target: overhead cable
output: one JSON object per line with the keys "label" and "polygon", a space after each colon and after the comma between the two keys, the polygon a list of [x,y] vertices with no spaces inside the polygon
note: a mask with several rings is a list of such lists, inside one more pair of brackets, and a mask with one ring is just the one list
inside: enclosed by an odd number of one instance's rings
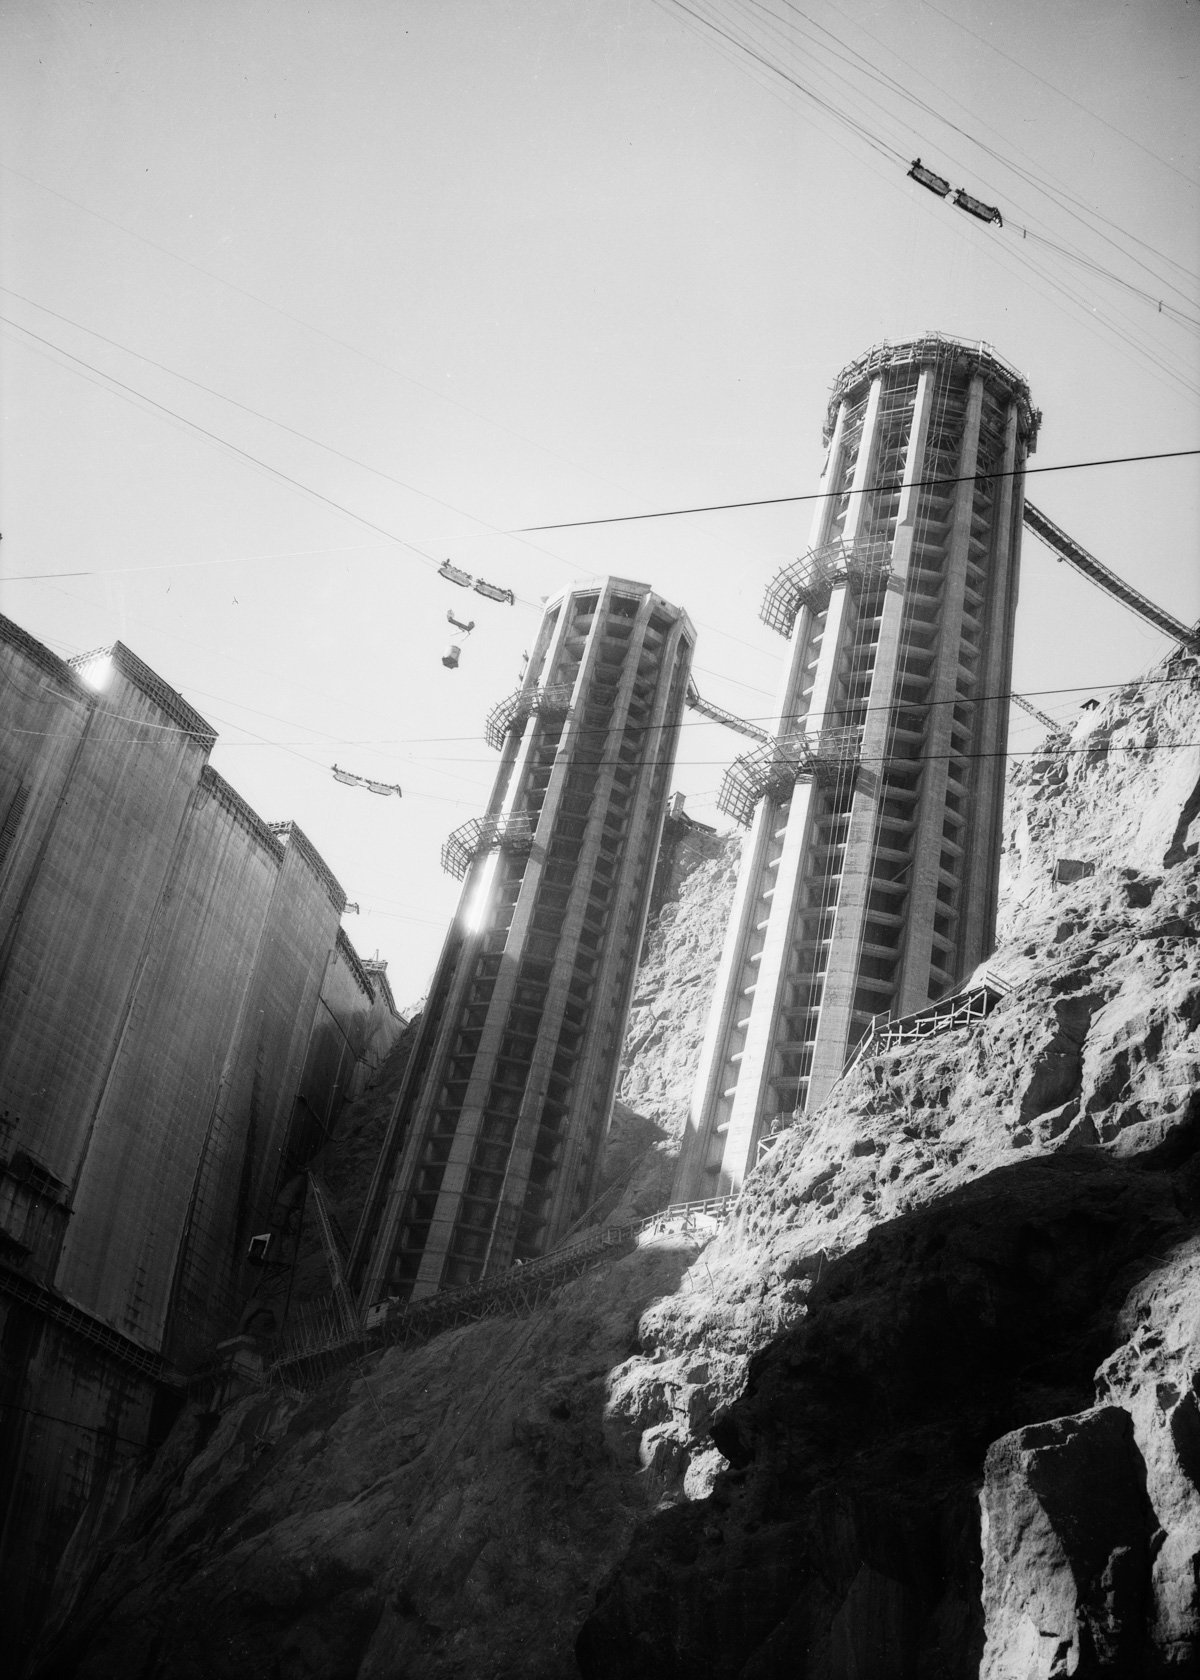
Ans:
{"label": "overhead cable", "polygon": [[[941,111],[918,98],[894,78],[881,72],[834,33],[814,23],[816,27],[836,41],[857,59],[869,77],[948,126],[973,144],[978,146],[1037,190],[1046,193],[1060,210],[1082,222],[1092,234],[1114,247],[1125,258],[1152,273],[1159,284],[1178,291],[1174,284],[1150,268],[1143,260],[1121,246],[1083,217],[1059,196],[1060,190],[1087,215],[1095,216],[1115,227],[1108,218],[1084,205],[1066,189],[1056,189],[953,122]],[[781,64],[759,49],[761,43],[745,40],[725,29],[711,17],[684,4],[679,0],[658,0],[664,7],[668,5],[701,25],[711,43],[714,37],[731,45],[746,57],[754,61],[813,101],[822,109],[828,111],[863,140],[885,156],[898,157],[897,149],[874,127],[852,117],[816,93]],[[1140,288],[1132,287],[1118,275],[1080,253],[1071,252],[1048,237],[1043,241],[1047,247],[1084,264],[1098,277],[1110,280],[1141,296],[1161,314],[1170,309],[1157,294],[1142,294]],[[1163,360],[1145,345],[1131,342],[1126,334],[1103,315],[1098,318],[1105,327],[1127,343],[1174,383],[1180,383],[1175,377],[1171,363]],[[1172,317],[1189,326],[1197,325],[1191,318],[1171,309]],[[1135,236],[1118,227],[1117,232],[1148,249],[1153,250]],[[835,80],[843,82],[854,96],[858,91],[835,71],[830,71]],[[760,6],[776,26],[784,24],[778,15]],[[789,0],[784,0],[792,12],[810,22],[814,22],[792,5]],[[1024,253],[1017,253],[1018,260],[1032,267]],[[1008,248],[1015,251],[1017,242],[1008,242]],[[1188,294],[1180,292],[1180,296],[1189,301]],[[818,41],[817,46],[831,51]],[[1174,266],[1172,259],[1163,258]]]}
{"label": "overhead cable", "polygon": [[997,469],[987,472],[917,480],[900,483],[876,483],[856,489],[807,493],[746,500],[721,504],[707,504],[637,513],[560,522],[520,528],[520,534],[603,525],[757,507],[819,501],[843,495],[861,495],[972,482],[985,476],[990,479],[1025,476],[1200,455],[1200,447],[1063,463],[1036,467],[1023,466],[1009,470]]}

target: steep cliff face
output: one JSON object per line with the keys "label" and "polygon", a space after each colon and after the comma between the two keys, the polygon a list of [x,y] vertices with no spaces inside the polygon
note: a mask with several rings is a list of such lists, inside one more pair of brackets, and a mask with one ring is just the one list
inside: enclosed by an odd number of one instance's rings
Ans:
{"label": "steep cliff face", "polygon": [[[1193,1428],[1200,1392],[1200,1298],[1194,1288],[1200,1209],[1200,869],[1195,822],[1200,794],[1200,698],[1192,665],[1154,701],[1125,692],[1086,720],[1075,739],[1013,778],[1007,935],[991,962],[1015,988],[986,1021],[860,1060],[823,1109],[789,1133],[748,1182],[734,1215],[675,1292],[644,1315],[641,1350],[610,1378],[610,1407],[653,1442],[676,1505],[643,1526],[580,1636],[584,1675],[1018,1677],[1200,1673],[1200,1467]],[[1049,875],[1061,856],[1094,864],[1095,874],[1056,888]],[[1137,751],[1118,756],[1114,740],[1137,727]]]}
{"label": "steep cliff face", "polygon": [[1011,935],[1027,911],[1053,896],[1052,869],[1057,859],[1068,859],[1095,866],[1120,864],[1152,875],[1195,854],[1200,844],[1200,733],[1197,729],[1195,664],[1181,663],[1119,690],[1100,706],[1081,712],[1073,730],[1047,739],[1045,752],[1014,762],[1010,768],[1001,887],[1001,938]]}
{"label": "steep cliff face", "polygon": [[685,837],[676,853],[670,894],[650,928],[639,971],[624,1043],[618,1094],[625,1104],[657,1123],[676,1153],[681,1141],[736,878],[741,846],[740,836],[716,836],[701,832]]}
{"label": "steep cliff face", "polygon": [[612,1438],[604,1419],[606,1372],[628,1351],[647,1302],[675,1288],[695,1246],[667,1238],[574,1283],[528,1320],[486,1320],[409,1353],[395,1350],[354,1365],[313,1394],[274,1390],[246,1398],[217,1414],[187,1413],[135,1497],[123,1530],[97,1558],[76,1612],[42,1657],[38,1673],[62,1677],[219,1676],[234,1680],[329,1680],[499,1676],[557,1677],[575,1672],[571,1647],[605,1566],[621,1555],[647,1504],[635,1446]]}
{"label": "steep cliff face", "polygon": [[[1014,989],[985,1021],[860,1060],[823,1108],[780,1139],[716,1237],[682,1231],[569,1285],[527,1318],[474,1325],[413,1352],[376,1355],[312,1395],[261,1395],[210,1419],[185,1418],[138,1494],[127,1526],[104,1549],[41,1675],[238,1677],[662,1676],[876,1680],[1047,1680],[1060,1676],[1200,1673],[1200,862],[1195,824],[1200,804],[1200,683],[1193,665],[1171,686],[1124,693],[1087,719],[1068,757],[1051,751],[1013,775],[1004,938],[994,960]],[[732,877],[734,847],[710,848],[652,938],[632,1024],[615,1183],[651,1142],[653,1158],[622,1192],[657,1199],[686,1105]],[[1095,864],[1092,876],[1054,888],[1048,871],[1060,856]],[[1121,752],[1121,730],[1139,732],[1137,754]]]}
{"label": "steep cliff face", "polygon": [[692,831],[675,847],[666,896],[648,931],[625,1036],[613,1123],[606,1152],[605,1182],[622,1186],[619,1199],[601,1202],[603,1214],[614,1221],[646,1215],[668,1204],[737,874],[741,838]]}

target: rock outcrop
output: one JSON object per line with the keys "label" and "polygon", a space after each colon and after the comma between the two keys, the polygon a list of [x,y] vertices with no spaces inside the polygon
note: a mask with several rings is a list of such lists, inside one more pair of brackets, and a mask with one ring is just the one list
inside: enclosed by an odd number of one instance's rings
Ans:
{"label": "rock outcrop", "polygon": [[1181,660],[1140,682],[1129,684],[1095,709],[1082,711],[1074,728],[1048,738],[1043,752],[1013,762],[1010,768],[1001,882],[1001,939],[1010,935],[1024,913],[1053,894],[1052,874],[1055,861],[1065,858],[1091,867],[1116,863],[1152,875],[1200,851],[1200,735],[1196,732],[1196,663]]}
{"label": "rock outcrop", "polygon": [[[575,1281],[525,1319],[479,1323],[406,1353],[376,1354],[310,1394],[254,1395],[216,1417],[185,1416],[135,1495],[126,1525],[99,1550],[37,1672],[45,1677],[423,1680],[681,1675],[691,1680],[1031,1680],[1200,1674],[1200,794],[1200,681],[1192,664],[1172,684],[1125,691],[1089,717],[1064,758],[1054,747],[1013,776],[1003,940],[993,960],[1014,988],[985,1021],[860,1059],[822,1109],[782,1136],[715,1237],[685,1232]],[[649,1177],[626,1193],[658,1196],[685,1107],[721,936],[718,905],[732,883],[732,851],[712,847],[655,933],[637,997],[610,1183],[650,1149]],[[1055,887],[1049,873],[1059,857],[1093,865],[1093,873]]]}
{"label": "rock outcrop", "polygon": [[[1190,757],[1200,714],[1193,666],[1158,708],[1144,708],[1137,771],[1101,749],[1056,760],[1052,793],[1037,765],[1016,776],[1009,827],[1025,848],[1011,857],[1010,886],[1024,897],[993,960],[1015,989],[985,1022],[861,1059],[821,1111],[790,1132],[749,1180],[734,1215],[675,1292],[643,1317],[641,1350],[610,1378],[610,1407],[674,1469],[665,1494],[676,1505],[643,1526],[580,1636],[580,1667],[590,1676],[625,1674],[1011,1677],[1200,1672],[1200,1497],[1190,1443],[1200,1384],[1200,1299],[1194,1289],[1200,1202],[1200,874],[1194,830],[1200,768]],[[1133,703],[1128,691],[1089,718],[1090,734],[1112,737]],[[1050,871],[1058,856],[1090,861],[1095,873],[1056,888]]]}

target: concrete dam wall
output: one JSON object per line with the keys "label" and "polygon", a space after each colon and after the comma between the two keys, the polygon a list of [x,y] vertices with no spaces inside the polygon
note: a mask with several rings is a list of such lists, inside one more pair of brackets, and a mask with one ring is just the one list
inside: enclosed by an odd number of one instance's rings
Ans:
{"label": "concrete dam wall", "polygon": [[339,925],[346,898],[330,870],[295,824],[266,824],[207,763],[216,736],[206,721],[122,644],[67,662],[0,617],[0,1432],[0,1617],[17,1638],[35,1627],[61,1551],[88,1498],[119,1498],[121,1463],[134,1467],[159,1417],[169,1417],[181,1370],[234,1328],[249,1284],[243,1261],[249,1236],[266,1226],[280,1183],[302,1165],[343,1100],[357,1096],[402,1029],[381,964],[363,965]]}

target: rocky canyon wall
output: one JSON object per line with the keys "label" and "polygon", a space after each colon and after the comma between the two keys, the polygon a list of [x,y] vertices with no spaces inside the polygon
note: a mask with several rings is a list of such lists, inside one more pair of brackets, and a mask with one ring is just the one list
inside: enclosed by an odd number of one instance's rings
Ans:
{"label": "rocky canyon wall", "polygon": [[[524,1317],[465,1326],[415,1350],[371,1354],[315,1390],[253,1392],[214,1415],[191,1409],[136,1488],[123,1527],[73,1561],[37,1675],[404,1680],[675,1676],[696,1680],[1052,1680],[1052,1676],[1180,1676],[1200,1672],[1200,850],[1200,682],[1194,662],[1166,683],[1124,690],[1011,778],[1003,939],[993,961],[1014,988],[985,1021],[861,1058],[821,1110],[783,1135],[719,1230],[666,1229],[614,1263],[580,1277]],[[614,1191],[655,1201],[684,1112],[733,869],[733,846],[710,842],[652,934],[631,1020]],[[1061,857],[1094,864],[1092,875],[1054,888],[1049,869]]]}

